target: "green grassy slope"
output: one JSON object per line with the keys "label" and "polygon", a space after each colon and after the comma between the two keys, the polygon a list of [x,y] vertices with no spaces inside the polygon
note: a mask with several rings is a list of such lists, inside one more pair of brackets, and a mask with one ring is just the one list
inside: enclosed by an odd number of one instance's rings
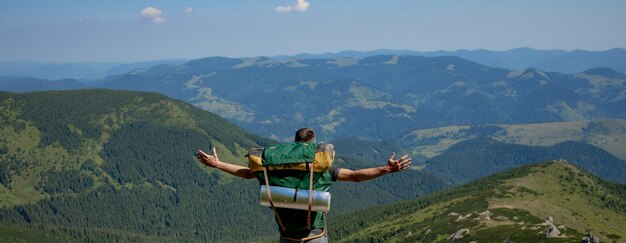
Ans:
{"label": "green grassy slope", "polygon": [[419,130],[414,131],[402,138],[402,144],[411,148],[413,154],[429,157],[433,157],[442,153],[451,146],[462,141],[478,137],[488,137],[498,141],[525,145],[540,146],[549,146],[568,141],[581,141],[601,148],[624,160],[626,159],[626,151],[623,147],[626,143],[626,119],[612,119],[607,120],[560,122],[511,125],[487,125],[465,126],[453,126]]}
{"label": "green grassy slope", "polygon": [[367,209],[333,221],[331,235],[334,240],[349,242],[419,242],[444,241],[457,230],[465,228],[469,230],[469,234],[463,238],[464,242],[475,240],[479,242],[499,242],[510,240],[517,242],[539,242],[547,239],[540,233],[546,227],[543,223],[546,217],[551,216],[565,238],[547,240],[547,242],[578,242],[588,230],[605,242],[614,239],[626,240],[626,234],[623,230],[626,226],[626,186],[604,181],[564,161],[557,161],[546,164],[529,165],[477,180],[471,183],[439,192],[413,200]]}

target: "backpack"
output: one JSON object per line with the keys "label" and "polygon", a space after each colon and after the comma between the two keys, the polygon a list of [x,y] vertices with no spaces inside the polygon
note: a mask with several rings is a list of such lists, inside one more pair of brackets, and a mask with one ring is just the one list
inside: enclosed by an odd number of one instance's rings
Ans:
{"label": "backpack", "polygon": [[318,144],[311,142],[292,142],[290,143],[281,143],[265,148],[259,147],[251,149],[248,154],[248,167],[254,172],[260,183],[265,185],[265,189],[270,206],[273,210],[277,221],[281,230],[281,234],[285,232],[301,230],[301,227],[292,227],[293,219],[286,219],[286,224],[284,224],[285,219],[281,219],[276,206],[273,201],[270,188],[277,186],[286,188],[301,189],[308,190],[308,194],[307,224],[306,229],[311,231],[312,227],[325,229],[324,214],[316,212],[314,219],[312,221],[312,211],[311,207],[313,198],[314,191],[323,192],[328,192],[332,182],[332,177],[328,171],[334,160],[334,148],[332,144]]}

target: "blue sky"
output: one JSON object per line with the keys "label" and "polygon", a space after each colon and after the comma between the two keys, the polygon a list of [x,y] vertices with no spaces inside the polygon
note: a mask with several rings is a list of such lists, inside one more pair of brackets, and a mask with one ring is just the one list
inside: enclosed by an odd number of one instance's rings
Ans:
{"label": "blue sky", "polygon": [[422,51],[468,49],[506,50],[518,47],[530,47],[540,49],[572,49],[603,50],[626,46],[626,0],[389,0],[223,0],[161,0],[155,1],[133,0],[13,0],[0,0],[0,61],[94,62],[127,62],[149,60],[214,56],[247,57],[251,56],[332,52],[344,50],[407,49]]}

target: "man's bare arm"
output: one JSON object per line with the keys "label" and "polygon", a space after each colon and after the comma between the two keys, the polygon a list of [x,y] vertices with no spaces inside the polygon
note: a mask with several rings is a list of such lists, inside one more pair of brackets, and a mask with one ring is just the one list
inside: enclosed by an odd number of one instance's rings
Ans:
{"label": "man's bare arm", "polygon": [[211,155],[206,154],[203,150],[198,150],[196,154],[203,164],[207,165],[207,166],[219,169],[232,175],[246,179],[250,179],[255,178],[253,171],[246,167],[220,161],[217,155],[215,147],[212,149],[213,154]]}
{"label": "man's bare arm", "polygon": [[337,180],[342,181],[348,181],[359,182],[369,180],[391,173],[397,172],[406,169],[410,166],[412,159],[406,155],[403,156],[397,160],[394,159],[395,155],[393,151],[390,157],[386,166],[371,168],[362,169],[354,171],[352,170],[343,168],[338,171]]}

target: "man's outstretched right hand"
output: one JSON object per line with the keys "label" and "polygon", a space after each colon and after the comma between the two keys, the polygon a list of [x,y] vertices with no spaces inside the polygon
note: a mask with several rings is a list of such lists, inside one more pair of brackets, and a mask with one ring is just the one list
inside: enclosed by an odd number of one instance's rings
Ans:
{"label": "man's outstretched right hand", "polygon": [[204,151],[200,150],[198,150],[196,154],[203,164],[207,165],[207,166],[215,168],[220,162],[216,152],[216,148],[213,148],[212,151],[213,154],[211,155],[206,154]]}

